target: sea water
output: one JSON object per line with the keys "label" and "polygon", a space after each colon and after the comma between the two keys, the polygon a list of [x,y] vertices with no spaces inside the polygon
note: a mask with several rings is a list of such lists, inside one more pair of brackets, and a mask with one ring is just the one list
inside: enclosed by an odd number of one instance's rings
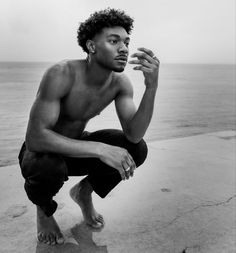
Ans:
{"label": "sea water", "polygon": [[[160,140],[188,136],[217,131],[236,129],[236,95],[235,72],[235,65],[177,64],[163,64],[160,68],[159,85],[156,96],[153,117],[145,136],[146,141]],[[17,157],[21,144],[24,140],[30,109],[33,102],[41,79],[45,71],[53,63],[27,62],[0,62],[0,166],[8,165],[17,163]],[[121,128],[115,109],[113,102],[109,107],[104,110],[100,115],[93,118],[87,125],[87,130],[92,131],[103,128]],[[127,67],[126,72],[132,82],[134,89],[134,101],[137,107],[139,104],[145,88],[142,73],[138,71],[134,71],[131,67]]]}

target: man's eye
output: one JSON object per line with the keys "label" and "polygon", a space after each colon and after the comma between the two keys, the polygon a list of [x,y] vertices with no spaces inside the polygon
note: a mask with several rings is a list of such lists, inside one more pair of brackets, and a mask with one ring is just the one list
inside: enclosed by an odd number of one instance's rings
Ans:
{"label": "man's eye", "polygon": [[129,45],[128,41],[126,44],[125,42],[126,47],[130,46]]}
{"label": "man's eye", "polygon": [[116,44],[117,42],[117,40],[110,40],[111,45],[112,44]]}

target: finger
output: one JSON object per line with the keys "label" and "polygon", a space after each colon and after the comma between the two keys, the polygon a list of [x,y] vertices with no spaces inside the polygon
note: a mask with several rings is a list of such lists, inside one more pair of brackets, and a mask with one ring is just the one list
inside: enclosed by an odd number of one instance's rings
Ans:
{"label": "finger", "polygon": [[138,48],[138,50],[146,53],[152,58],[155,62],[160,63],[159,59],[156,57],[152,50],[146,49],[148,48],[140,47],[142,48]]}
{"label": "finger", "polygon": [[151,73],[154,71],[152,69],[142,66],[137,66],[132,69],[136,70],[140,70],[147,73]]}
{"label": "finger", "polygon": [[139,59],[141,60],[133,60],[128,62],[131,64],[139,64],[143,66],[151,68],[152,66],[152,64],[148,62],[148,61],[144,59]]}
{"label": "finger", "polygon": [[149,55],[151,56],[149,57],[153,57],[154,55],[153,51],[144,47],[140,47],[139,49],[138,47],[138,50],[146,53]]}
{"label": "finger", "polygon": [[131,57],[145,58],[147,60],[152,63],[156,65],[159,65],[160,61],[159,60],[151,50],[144,48],[140,48],[137,50],[142,51],[141,53],[139,52],[132,54]]}
{"label": "finger", "polygon": [[131,55],[132,58],[137,57],[139,59],[145,59],[150,62],[153,62],[154,61],[153,58],[149,55],[143,52],[137,52]]}
{"label": "finger", "polygon": [[122,164],[125,174],[126,179],[129,179],[130,175],[130,171],[131,165],[128,165],[132,163],[127,160],[122,163]]}
{"label": "finger", "polygon": [[130,173],[131,177],[135,176],[134,175],[134,170],[131,170]]}
{"label": "finger", "polygon": [[134,167],[135,166],[131,165],[129,171],[130,178],[131,177],[133,177],[134,173]]}
{"label": "finger", "polygon": [[122,165],[119,169],[119,172],[123,181],[124,180],[126,179],[125,172],[123,168],[123,167]]}
{"label": "finger", "polygon": [[134,170],[136,169],[136,165],[131,155],[129,153],[129,158],[131,162],[130,175],[133,176],[134,174]]}
{"label": "finger", "polygon": [[151,57],[158,63],[158,66],[160,64],[160,60],[155,56]]}
{"label": "finger", "polygon": [[132,158],[129,153],[127,156],[127,158],[126,162],[124,162],[123,166],[126,173],[127,180],[132,174],[133,176],[133,163]]}
{"label": "finger", "polygon": [[136,165],[135,161],[134,161],[132,156],[129,154],[129,159],[130,159],[132,163],[131,166],[135,169],[136,169]]}
{"label": "finger", "polygon": [[139,60],[132,60],[127,63],[134,64],[140,64],[142,62]]}
{"label": "finger", "polygon": [[130,177],[130,167],[126,172],[125,170],[126,179],[128,180]]}

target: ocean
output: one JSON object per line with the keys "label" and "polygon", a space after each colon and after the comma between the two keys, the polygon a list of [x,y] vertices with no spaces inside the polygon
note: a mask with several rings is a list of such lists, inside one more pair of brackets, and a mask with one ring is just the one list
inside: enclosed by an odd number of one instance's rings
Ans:
{"label": "ocean", "polygon": [[[236,130],[236,95],[235,72],[235,65],[180,64],[163,64],[160,68],[159,86],[157,92],[153,117],[145,137],[148,142],[159,140],[182,137],[211,132],[226,130]],[[0,167],[17,163],[17,156],[25,135],[30,109],[35,97],[38,87],[40,81],[44,72],[52,63],[44,62],[0,62]],[[87,126],[87,130],[92,131],[103,128],[121,128],[115,110],[113,103],[98,116],[92,119]],[[134,102],[138,106],[144,90],[143,77],[141,72],[133,71],[131,67],[127,67],[126,72],[133,84],[134,88]]]}

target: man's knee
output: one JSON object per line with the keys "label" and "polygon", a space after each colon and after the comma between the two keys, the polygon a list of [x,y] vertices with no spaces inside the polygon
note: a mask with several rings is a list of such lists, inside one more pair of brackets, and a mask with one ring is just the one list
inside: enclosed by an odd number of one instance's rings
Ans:
{"label": "man's knee", "polygon": [[66,165],[63,159],[63,158],[58,155],[52,154],[37,153],[29,152],[25,151],[27,152],[24,157],[21,166],[23,176],[27,179],[33,181],[38,181],[50,183],[61,181],[60,182],[67,180],[67,170]]}
{"label": "man's knee", "polygon": [[146,159],[148,152],[148,150],[146,142],[142,139],[139,143],[135,144],[132,144],[133,147],[131,151],[130,152],[135,162],[137,167],[144,163],[144,162]]}
{"label": "man's knee", "polygon": [[[51,206],[51,201],[52,197],[56,195],[56,194],[63,185],[64,181],[68,179],[67,174],[67,168],[65,164],[64,159],[58,155],[52,154],[36,153],[25,151],[29,153],[25,154],[21,164],[22,174],[26,180],[24,187],[28,197],[34,204],[41,206]],[[53,203],[53,207],[55,210],[55,203]]]}

